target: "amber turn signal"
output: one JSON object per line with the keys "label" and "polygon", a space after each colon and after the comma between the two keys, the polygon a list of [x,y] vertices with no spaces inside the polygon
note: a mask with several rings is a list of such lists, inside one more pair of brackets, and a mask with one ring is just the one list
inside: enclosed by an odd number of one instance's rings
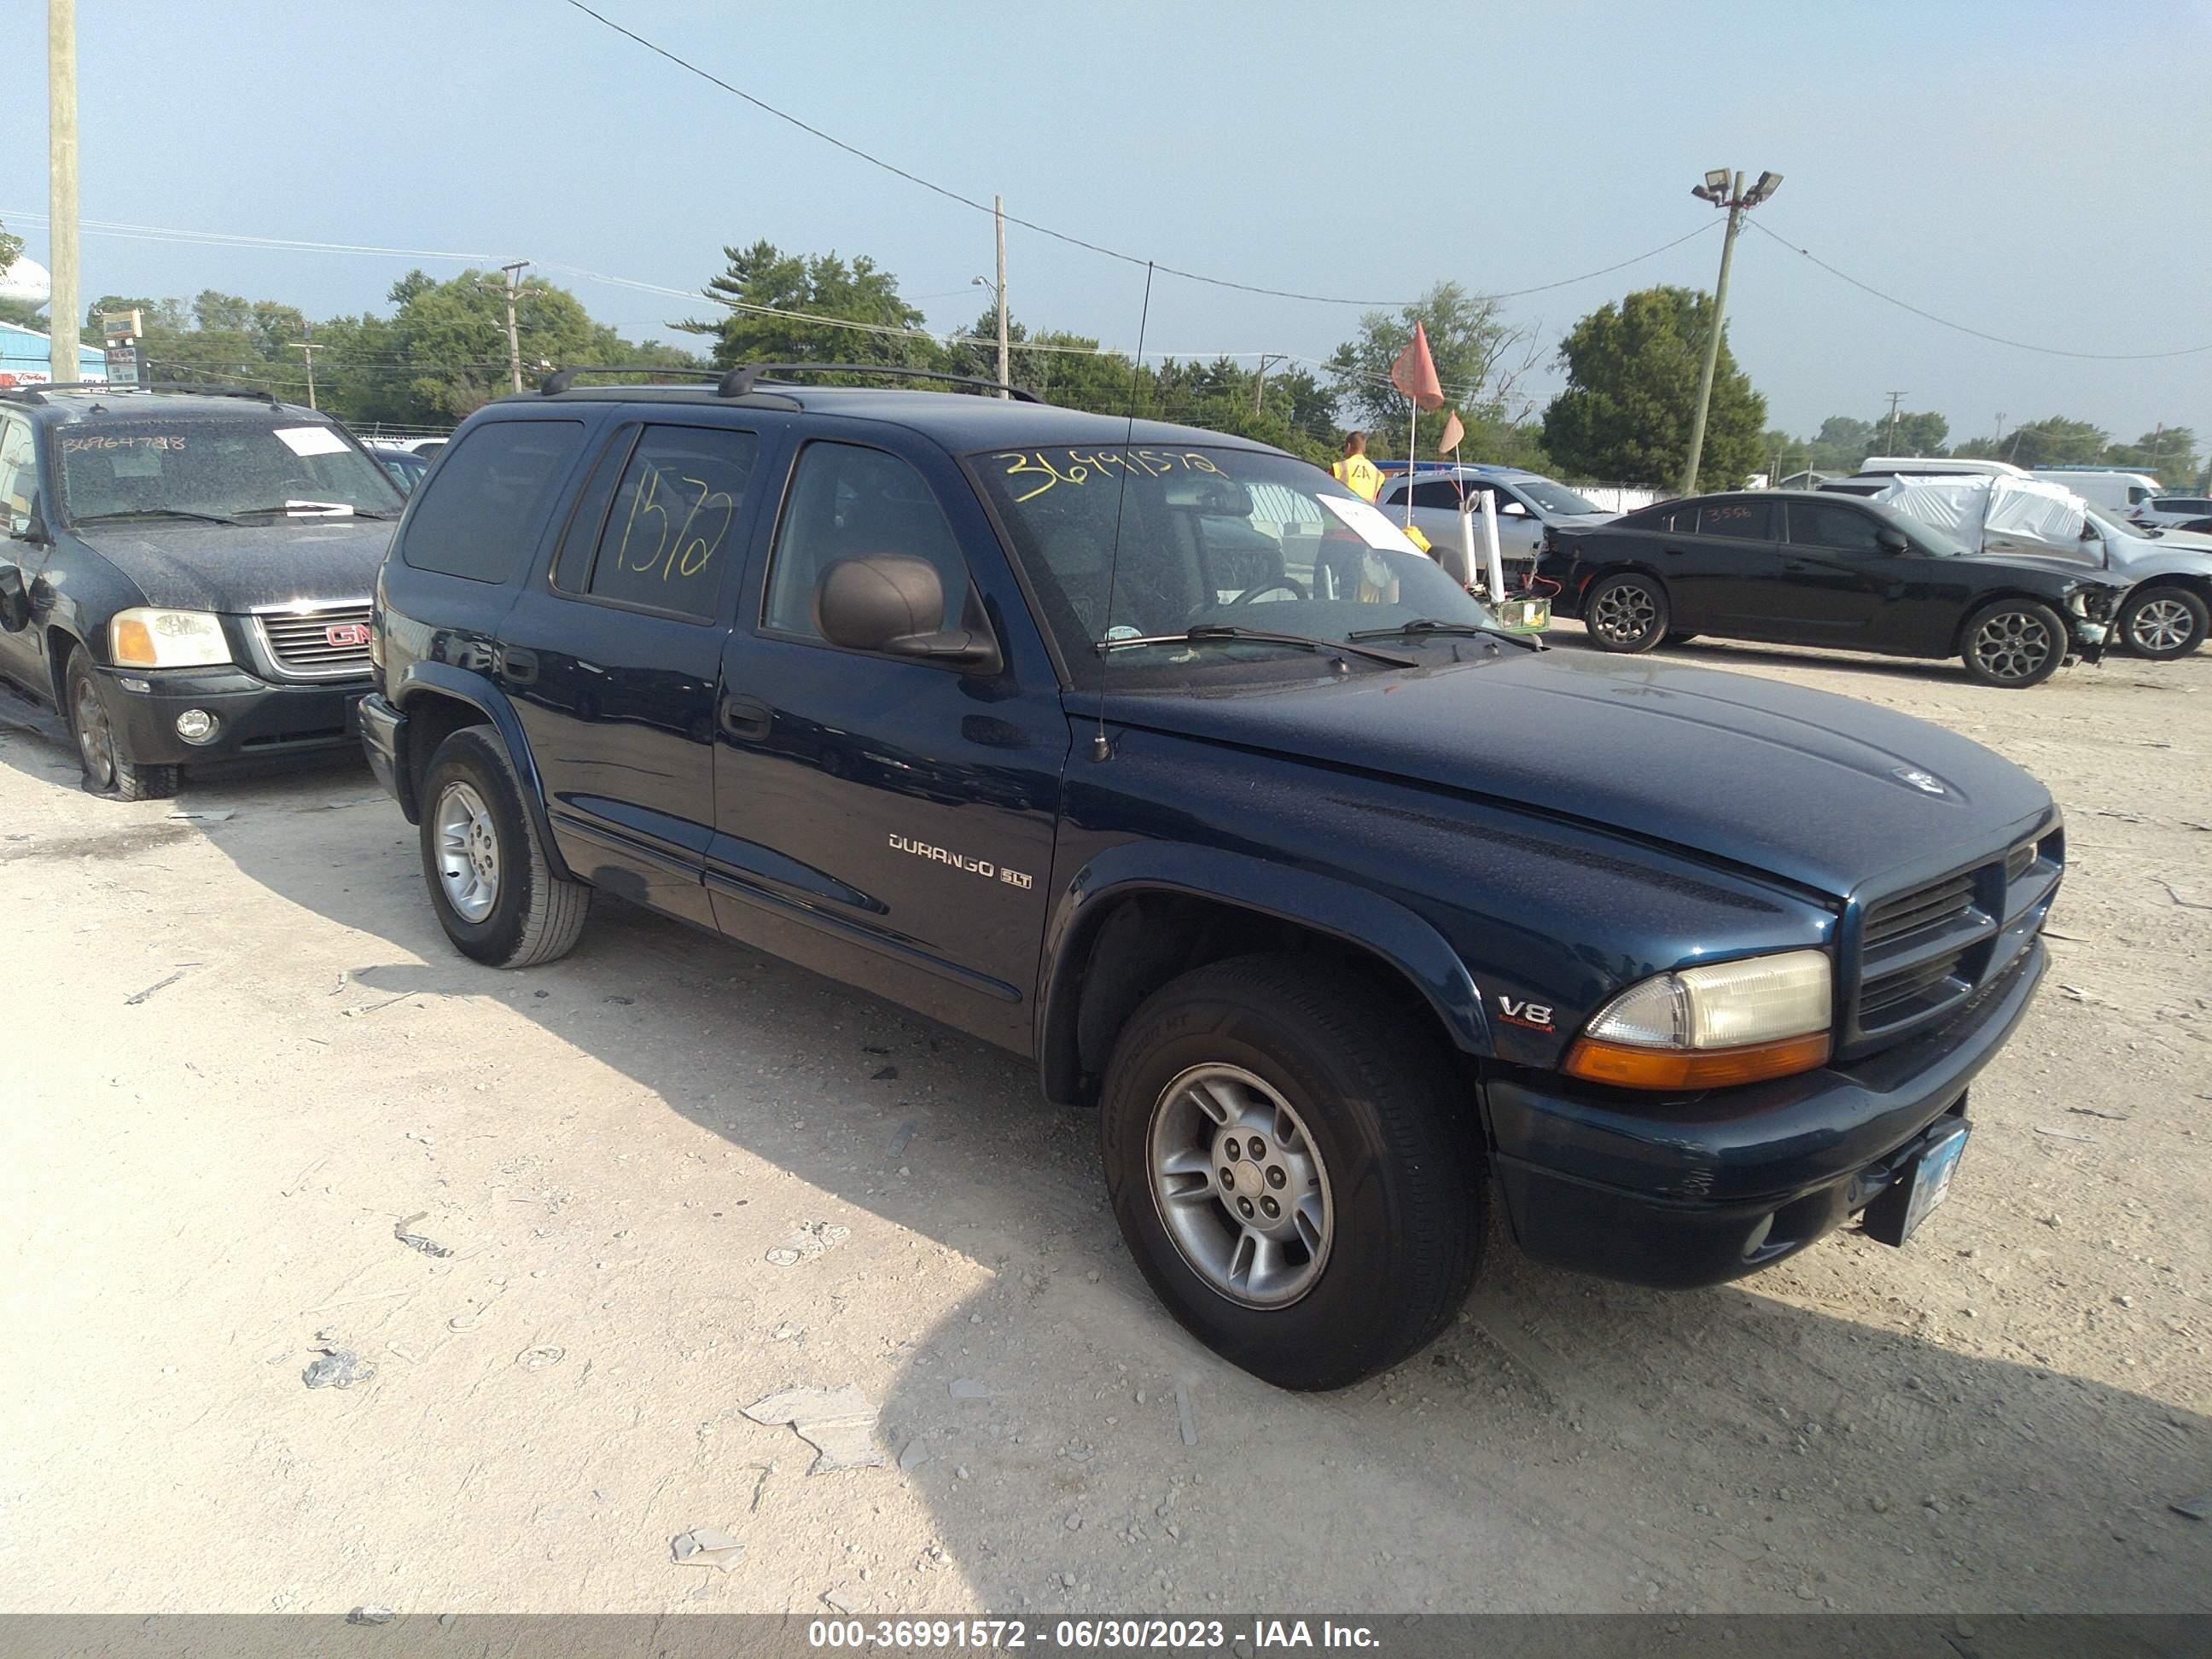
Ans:
{"label": "amber turn signal", "polygon": [[118,620],[112,626],[112,649],[115,662],[120,665],[154,666],[160,661],[148,626],[143,620]]}
{"label": "amber turn signal", "polygon": [[1794,1074],[1824,1065],[1831,1054],[1831,1037],[1826,1031],[1729,1048],[1698,1050],[1658,1049],[1616,1043],[1584,1037],[1571,1048],[1564,1067],[1568,1074],[1592,1082],[1644,1090],[1680,1091],[1727,1087]]}

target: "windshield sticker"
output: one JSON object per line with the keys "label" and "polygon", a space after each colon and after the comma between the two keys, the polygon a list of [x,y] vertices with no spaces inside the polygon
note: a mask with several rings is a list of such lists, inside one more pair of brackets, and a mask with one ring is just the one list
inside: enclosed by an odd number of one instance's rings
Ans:
{"label": "windshield sticker", "polygon": [[1378,509],[1364,501],[1322,495],[1315,497],[1370,547],[1382,550],[1415,553],[1419,550],[1397,526]]}
{"label": "windshield sticker", "polygon": [[1004,475],[1009,478],[1029,477],[1043,480],[1012,499],[1017,505],[1029,501],[1062,483],[1081,486],[1095,478],[1163,477],[1179,471],[1221,475],[1221,470],[1205,453],[1146,448],[1124,451],[1082,452],[1074,450],[996,453],[993,458],[1009,463]]}
{"label": "windshield sticker", "polygon": [[322,454],[343,453],[347,447],[344,441],[333,428],[318,425],[274,428],[274,436],[296,455],[304,458]]}

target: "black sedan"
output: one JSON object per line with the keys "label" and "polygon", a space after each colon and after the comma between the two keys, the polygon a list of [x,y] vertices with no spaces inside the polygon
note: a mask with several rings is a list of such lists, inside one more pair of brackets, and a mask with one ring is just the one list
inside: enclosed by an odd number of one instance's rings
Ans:
{"label": "black sedan", "polygon": [[2039,684],[2072,657],[2100,657],[2124,582],[2058,559],[1976,553],[1948,537],[1873,503],[1824,492],[1763,491],[1721,494],[1663,501],[1600,526],[1551,532],[1536,568],[1539,584],[1557,584],[1554,610],[1583,618],[1593,642],[1608,652],[1640,652],[1699,635],[1927,658],[1960,657],[1972,678],[1996,687],[2022,688]]}
{"label": "black sedan", "polygon": [[180,766],[199,762],[353,744],[353,705],[369,684],[369,611],[377,569],[404,500],[396,484],[340,425],[313,411],[240,394],[46,386],[0,392],[0,498],[8,538],[0,543],[0,677],[61,710],[77,744],[88,791],[126,800],[164,797],[178,788]]}

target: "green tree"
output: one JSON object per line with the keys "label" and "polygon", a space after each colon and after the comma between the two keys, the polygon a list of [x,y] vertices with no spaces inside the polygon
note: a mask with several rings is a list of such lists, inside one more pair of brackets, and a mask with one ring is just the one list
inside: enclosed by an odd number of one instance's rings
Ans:
{"label": "green tree", "polygon": [[[944,367],[945,351],[921,332],[925,314],[898,297],[896,278],[863,254],[848,262],[835,252],[811,256],[786,252],[762,239],[748,247],[725,246],[727,270],[709,282],[704,296],[730,307],[723,317],[677,324],[684,331],[716,337],[711,357],[715,367],[731,368],[751,362],[846,362],[937,368]],[[829,324],[806,320],[809,316],[836,319]]]}
{"label": "green tree", "polygon": [[2190,427],[2161,427],[2142,435],[2134,444],[2116,444],[2108,447],[2104,459],[2111,465],[2136,469],[2153,474],[2168,487],[2192,485],[2200,471],[2195,436]]}
{"label": "green tree", "polygon": [[[1390,368],[1413,335],[1416,321],[1423,325],[1448,405],[1456,407],[1471,432],[1479,422],[1503,424],[1506,414],[1495,378],[1509,351],[1522,337],[1503,322],[1498,302],[1470,294],[1457,282],[1439,282],[1414,303],[1395,313],[1375,310],[1362,316],[1358,335],[1338,346],[1326,364],[1341,408],[1371,434],[1370,453],[1382,455],[1405,453],[1410,412],[1407,398],[1389,383]],[[1442,430],[1440,414],[1423,422],[1431,433]]]}
{"label": "green tree", "polygon": [[1944,447],[1948,433],[1948,421],[1942,415],[1932,412],[1908,413],[1900,411],[1893,421],[1887,415],[1869,424],[1884,454],[1917,457],[1941,457],[1948,453]]}
{"label": "green tree", "polygon": [[[1542,422],[1542,446],[1560,466],[1585,477],[1666,487],[1679,482],[1684,464],[1711,309],[1710,296],[1678,287],[1638,290],[1583,318],[1563,340],[1558,355],[1568,374],[1568,387],[1551,402]],[[1733,487],[1761,467],[1765,403],[1736,365],[1723,334],[1697,480],[1699,489]]]}
{"label": "green tree", "polygon": [[21,256],[24,246],[21,239],[6,231],[3,224],[0,224],[0,276],[3,276],[15,260]]}
{"label": "green tree", "polygon": [[2103,456],[2109,434],[2089,422],[2055,416],[2021,425],[2002,441],[2002,458],[2026,468],[2098,462]]}

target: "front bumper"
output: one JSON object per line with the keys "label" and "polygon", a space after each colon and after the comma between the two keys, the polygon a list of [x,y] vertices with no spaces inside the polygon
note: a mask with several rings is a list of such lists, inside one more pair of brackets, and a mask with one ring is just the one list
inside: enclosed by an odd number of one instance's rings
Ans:
{"label": "front bumper", "polygon": [[1876,1199],[1942,1119],[1963,1115],[1968,1085],[2009,1037],[2048,966],[2039,939],[2009,971],[1942,1026],[1862,1061],[1736,1090],[1647,1104],[1620,1091],[1561,1089],[1559,1079],[1525,1073],[1492,1079],[1485,1085],[1494,1169],[1517,1242],[1534,1259],[1619,1280],[1670,1288],[1717,1284],[1754,1272],[1813,1243]]}
{"label": "front bumper", "polygon": [[[355,740],[355,704],[371,683],[368,679],[296,684],[269,681],[234,666],[195,669],[100,669],[101,688],[110,719],[131,757],[138,763],[191,765],[237,758],[343,747]],[[188,744],[177,732],[175,719],[190,708],[205,711],[219,722],[211,741]]]}

